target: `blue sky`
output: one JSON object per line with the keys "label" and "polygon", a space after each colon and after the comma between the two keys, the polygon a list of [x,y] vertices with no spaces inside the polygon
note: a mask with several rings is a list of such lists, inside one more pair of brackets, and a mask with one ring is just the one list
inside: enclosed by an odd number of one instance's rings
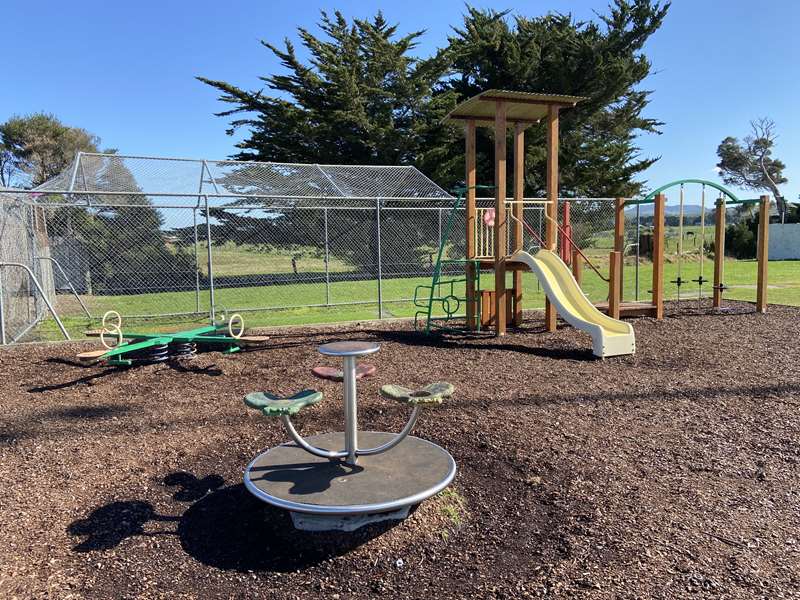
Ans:
{"label": "blue sky", "polygon": [[[235,138],[226,135],[227,121],[212,115],[222,107],[214,90],[193,79],[197,75],[226,80],[248,88],[259,86],[257,76],[275,72],[277,62],[258,40],[280,42],[286,35],[294,39],[296,26],[314,27],[321,10],[341,9],[347,16],[367,17],[381,8],[389,21],[399,23],[402,32],[427,29],[419,50],[423,55],[444,44],[451,27],[460,23],[465,3],[458,1],[274,1],[217,3],[206,0],[113,2],[91,0],[68,3],[52,0],[31,3],[9,0],[3,11],[3,43],[16,51],[7,55],[0,78],[0,121],[12,115],[40,111],[52,112],[70,125],[83,127],[101,136],[104,146],[117,147],[121,153],[221,159],[233,154]],[[800,3],[793,0],[675,0],[665,23],[645,48],[655,68],[645,87],[655,90],[647,115],[666,121],[663,135],[642,137],[643,154],[663,157],[645,175],[653,186],[678,178],[693,177],[714,179],[715,149],[725,135],[744,136],[753,117],[769,116],[777,123],[780,135],[775,153],[788,164],[785,197],[795,201],[800,193],[800,122],[792,102],[800,96],[800,43],[796,25],[800,22]],[[512,8],[520,14],[535,15],[551,11],[570,12],[580,19],[592,18],[594,10],[605,13],[606,1],[475,1],[475,7]]]}

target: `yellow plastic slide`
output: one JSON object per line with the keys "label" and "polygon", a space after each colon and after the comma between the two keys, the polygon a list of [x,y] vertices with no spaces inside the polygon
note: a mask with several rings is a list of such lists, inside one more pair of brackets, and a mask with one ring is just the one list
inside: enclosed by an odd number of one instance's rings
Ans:
{"label": "yellow plastic slide", "polygon": [[589,301],[574,278],[568,266],[554,253],[545,249],[541,249],[534,255],[519,250],[508,261],[524,263],[538,278],[548,298],[562,318],[575,328],[589,333],[592,339],[594,355],[602,358],[612,356],[633,354],[635,350],[635,340],[633,327],[628,323],[612,318],[601,312]]}

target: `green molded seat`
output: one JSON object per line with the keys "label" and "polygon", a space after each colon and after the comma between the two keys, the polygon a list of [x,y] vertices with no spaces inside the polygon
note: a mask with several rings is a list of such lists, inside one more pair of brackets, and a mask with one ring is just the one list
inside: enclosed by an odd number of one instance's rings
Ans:
{"label": "green molded seat", "polygon": [[266,416],[275,416],[292,415],[297,413],[307,406],[315,404],[319,402],[323,399],[323,393],[315,390],[307,389],[288,397],[282,397],[266,392],[254,392],[250,393],[245,397],[244,402],[248,407],[259,410]]}
{"label": "green molded seat", "polygon": [[405,404],[422,406],[429,405],[437,405],[442,403],[443,398],[452,396],[454,390],[454,386],[447,382],[436,382],[417,389],[411,389],[397,385],[386,385],[381,388],[381,394],[385,397]]}

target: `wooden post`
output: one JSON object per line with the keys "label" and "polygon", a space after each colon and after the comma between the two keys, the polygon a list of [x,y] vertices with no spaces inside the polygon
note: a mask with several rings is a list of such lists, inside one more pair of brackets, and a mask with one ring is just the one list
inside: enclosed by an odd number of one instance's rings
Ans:
{"label": "wooden post", "polygon": [[572,270],[572,274],[575,280],[579,286],[581,286],[582,280],[582,258],[577,248],[572,248],[572,262],[571,266]]}
{"label": "wooden post", "polygon": [[664,229],[665,207],[666,198],[662,193],[655,196],[654,209],[653,252],[652,304],[656,307],[656,319],[663,319],[664,307],[664,292],[663,281],[664,259],[665,250],[664,243],[664,237],[665,233]]}
{"label": "wooden post", "polygon": [[768,270],[768,245],[770,202],[770,197],[763,194],[760,198],[759,223],[757,249],[757,290],[756,311],[764,314],[767,310],[767,292]]}
{"label": "wooden post", "polygon": [[[558,158],[559,150],[559,110],[557,106],[550,105],[548,109],[547,124],[547,155],[546,178],[547,198],[546,213],[549,218],[546,219],[546,232],[545,243],[548,250],[554,251],[557,242],[558,194],[559,180]],[[556,331],[556,309],[547,299],[545,305],[545,326],[547,331]]]}
{"label": "wooden post", "polygon": [[[523,232],[524,206],[521,202],[524,198],[525,132],[525,125],[516,122],[514,132],[514,184],[513,195],[515,203],[511,206],[514,217],[513,230],[513,251],[523,250]],[[513,317],[512,321],[515,326],[520,326],[522,322],[522,272],[518,269],[513,271]]]}
{"label": "wooden post", "polygon": [[724,256],[725,246],[726,208],[725,203],[721,197],[716,204],[715,219],[715,241],[713,293],[712,304],[712,308],[720,308],[722,305],[723,291],[721,287],[723,283]]}
{"label": "wooden post", "polygon": [[480,273],[471,261],[475,256],[475,239],[476,191],[475,187],[476,183],[476,124],[474,120],[468,120],[465,127],[466,165],[465,183],[467,188],[465,193],[466,207],[466,257],[468,261],[466,265],[466,318],[468,330],[477,328],[476,311],[477,304],[475,279]]}
{"label": "wooden post", "polygon": [[506,196],[506,130],[507,126],[506,113],[506,103],[499,99],[496,103],[494,130],[495,136],[495,219],[494,230],[495,236],[494,243],[495,294],[495,312],[496,316],[495,329],[496,335],[501,336],[505,334],[506,328],[506,263],[507,241]]}
{"label": "wooden post", "polygon": [[608,315],[613,318],[620,319],[621,291],[621,284],[622,280],[621,276],[622,266],[622,253],[618,251],[613,251],[610,253],[609,274],[609,287],[608,310]]}

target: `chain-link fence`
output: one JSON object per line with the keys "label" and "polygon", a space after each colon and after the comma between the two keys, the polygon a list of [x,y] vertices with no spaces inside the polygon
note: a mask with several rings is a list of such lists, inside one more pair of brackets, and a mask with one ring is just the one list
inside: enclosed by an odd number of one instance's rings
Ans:
{"label": "chain-link fence", "polygon": [[46,235],[41,211],[20,199],[12,198],[0,203],[0,344],[12,343],[22,338],[42,319],[48,303],[54,299],[53,270],[44,242]]}
{"label": "chain-link fence", "polygon": [[[441,246],[443,259],[464,259],[466,248],[465,209],[452,210],[455,200],[414,169],[167,160],[82,154],[70,170],[32,192],[0,191],[0,262],[27,265],[30,273],[19,267],[0,267],[1,316],[7,340],[58,337],[56,326],[48,317],[47,301],[55,300],[55,308],[73,334],[79,334],[109,310],[116,310],[142,328],[182,327],[184,322],[201,321],[220,310],[244,312],[251,326],[414,316],[417,286],[429,285]],[[614,249],[615,200],[608,198],[560,199],[558,247],[567,263],[574,244],[583,252],[582,287],[589,298],[598,303],[608,300],[609,253]],[[701,224],[697,214],[685,217],[682,228],[668,209],[666,233],[665,296],[671,298],[711,294],[711,285],[678,288],[673,281],[709,279],[712,273],[713,207]],[[652,278],[652,206],[636,205],[625,209],[624,300],[649,301]],[[755,262],[732,255],[725,260],[727,297],[749,300],[755,295]],[[523,248],[534,253],[545,236],[547,221],[543,204],[524,204]],[[545,299],[537,278],[525,271],[522,280],[525,308],[542,308]],[[464,263],[450,262],[442,274],[463,279]],[[477,207],[480,218],[495,204],[492,198],[478,198]],[[775,274],[782,284],[797,288],[800,278]],[[743,222],[747,216],[731,208],[727,224]],[[483,273],[481,288],[493,288],[493,273]],[[777,300],[793,304],[790,288]],[[44,289],[38,294],[33,279]],[[509,218],[510,233],[517,224]]]}

